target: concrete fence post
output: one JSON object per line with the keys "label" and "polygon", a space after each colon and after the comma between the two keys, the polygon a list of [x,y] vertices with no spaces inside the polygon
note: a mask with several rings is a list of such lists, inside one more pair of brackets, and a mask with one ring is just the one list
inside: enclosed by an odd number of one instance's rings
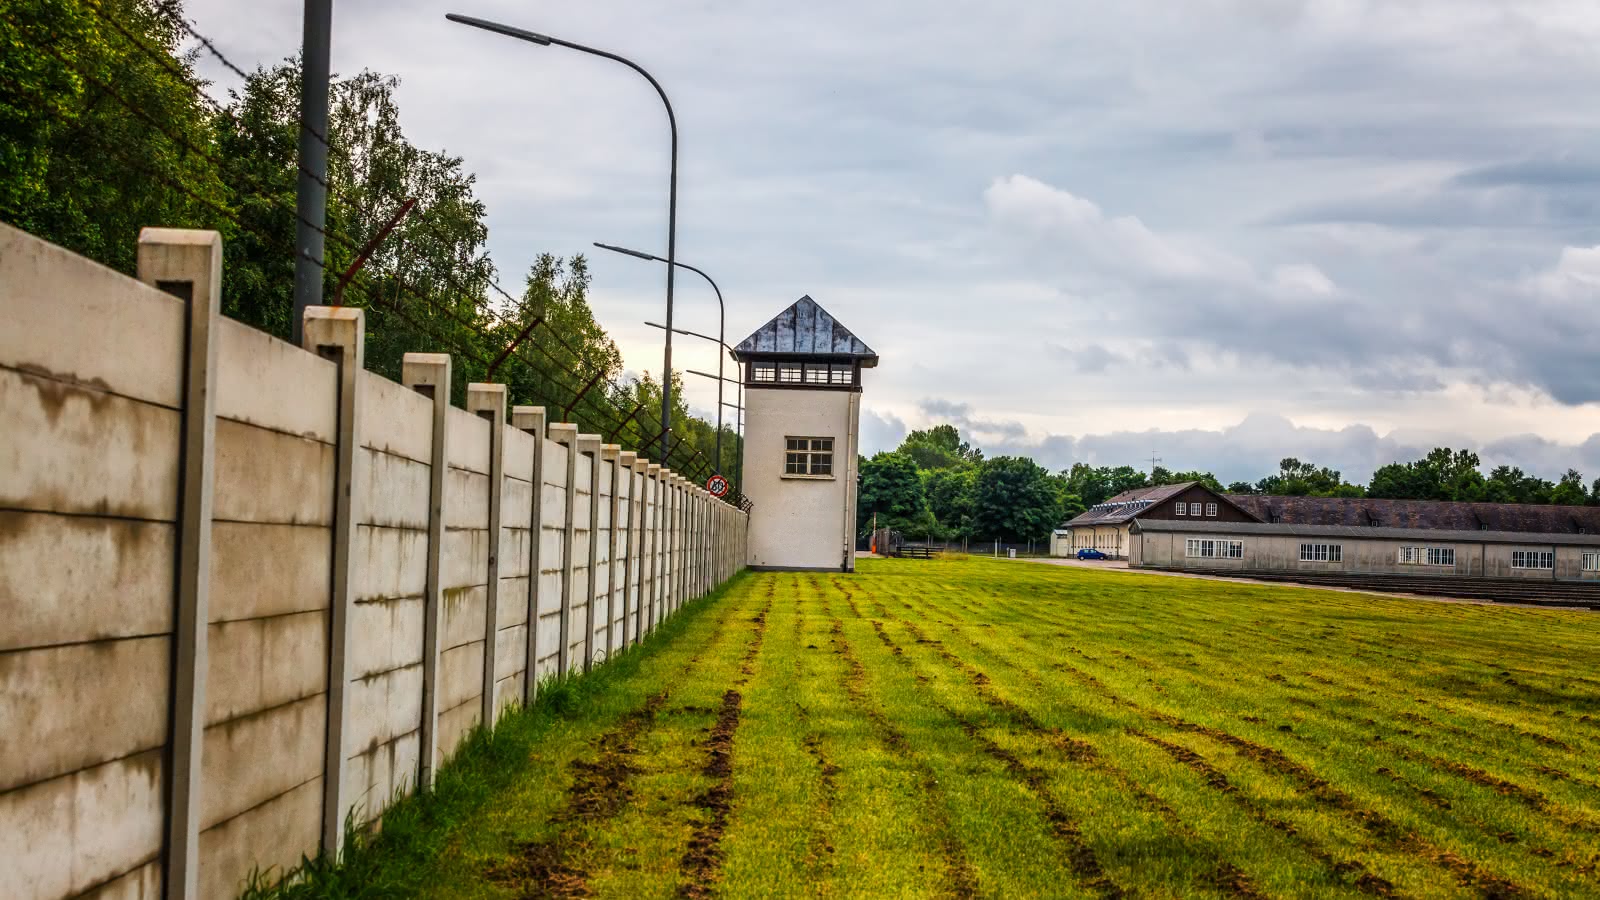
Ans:
{"label": "concrete fence post", "polygon": [[679,536],[677,532],[677,476],[669,469],[664,467],[662,472],[663,506],[663,587],[662,620],[669,618],[675,610],[677,591]]}
{"label": "concrete fence post", "polygon": [[627,523],[623,559],[621,591],[623,620],[621,638],[622,649],[627,650],[634,635],[633,605],[635,598],[633,579],[637,568],[635,563],[638,547],[635,539],[637,500],[637,454],[632,451],[620,451],[617,458],[620,480],[628,485],[626,509],[619,507],[619,512],[624,512]]}
{"label": "concrete fence post", "polygon": [[601,436],[596,434],[580,434],[578,441],[579,451],[586,459],[585,463],[590,473],[590,485],[587,523],[586,574],[584,589],[585,602],[584,673],[592,670],[595,647],[595,633],[598,579],[597,574],[599,541],[598,537]]}
{"label": "concrete fence post", "polygon": [[166,787],[165,883],[167,897],[182,900],[198,897],[199,829],[201,818],[202,755],[208,662],[209,591],[214,477],[218,322],[220,314],[222,243],[219,233],[212,231],[147,228],[140,233],[137,254],[139,280],[186,302],[186,356],[178,361],[182,367],[181,455],[175,572],[168,772]]}
{"label": "concrete fence post", "polygon": [[616,628],[615,602],[620,592],[617,583],[617,562],[620,501],[619,497],[621,466],[619,460],[621,452],[620,444],[604,444],[601,448],[601,457],[607,467],[610,492],[608,516],[610,524],[607,537],[608,546],[606,590],[606,653],[608,662],[616,654],[615,632]]}
{"label": "concrete fence post", "polygon": [[542,516],[544,485],[545,408],[532,406],[515,406],[511,414],[512,426],[531,435],[534,439],[532,474],[532,502],[531,506],[527,604],[528,617],[526,634],[523,699],[524,705],[531,705],[537,697],[537,648],[539,609],[539,588],[541,577]]}
{"label": "concrete fence post", "polygon": [[504,384],[488,383],[470,383],[467,388],[466,405],[468,411],[487,420],[491,427],[488,500],[488,546],[483,663],[481,721],[486,729],[492,731],[495,725],[497,705],[496,690],[499,588],[500,584],[500,554],[502,546],[502,507],[504,488],[504,436],[507,417],[507,389]]}
{"label": "concrete fence post", "polygon": [[679,504],[680,553],[680,572],[677,608],[681,609],[691,598],[692,580],[692,534],[689,526],[690,514],[690,495],[688,482],[680,476],[677,487]]}
{"label": "concrete fence post", "polygon": [[650,542],[650,525],[648,520],[650,488],[649,460],[639,457],[634,464],[635,473],[639,476],[637,483],[638,496],[636,507],[637,519],[635,530],[638,540],[635,596],[636,618],[633,632],[635,645],[640,642],[647,631],[647,606],[649,602]]}
{"label": "concrete fence post", "polygon": [[574,570],[576,476],[578,428],[574,423],[551,423],[548,427],[550,439],[566,448],[567,456],[562,547],[562,564],[560,582],[559,641],[557,661],[557,674],[564,677],[570,670],[570,642]]}
{"label": "concrete fence post", "polygon": [[430,459],[430,481],[422,659],[423,671],[418,790],[431,790],[438,762],[439,673],[442,613],[441,563],[444,532],[444,498],[448,466],[447,443],[447,421],[451,384],[451,359],[447,354],[406,353],[402,361],[402,384],[432,399],[432,441]]}
{"label": "concrete fence post", "polygon": [[358,308],[317,306],[305,309],[302,332],[302,347],[335,363],[338,369],[337,423],[333,493],[332,560],[328,625],[326,721],[321,847],[330,857],[337,858],[342,848],[344,816],[352,804],[345,790],[344,773],[350,750],[346,737],[349,714],[347,706],[350,678],[349,649],[356,583],[352,556],[362,510],[358,508],[356,485],[366,484],[359,469],[365,466],[365,456],[360,450],[361,426],[358,382],[364,369],[364,311]]}
{"label": "concrete fence post", "polygon": [[657,620],[657,600],[662,571],[661,558],[661,465],[652,463],[647,466],[647,482],[650,505],[647,509],[645,526],[648,530],[648,551],[646,571],[647,587],[641,592],[643,601],[647,604],[645,634],[653,633]]}

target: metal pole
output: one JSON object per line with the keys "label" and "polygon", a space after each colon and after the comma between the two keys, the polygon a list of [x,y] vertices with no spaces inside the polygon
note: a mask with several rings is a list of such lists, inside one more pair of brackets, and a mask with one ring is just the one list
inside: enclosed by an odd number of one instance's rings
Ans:
{"label": "metal pole", "polygon": [[[719,304],[719,335],[715,342],[725,349],[725,304],[718,285],[706,272],[694,266],[639,251],[594,241],[594,247],[646,260],[667,263],[669,272],[674,268],[683,268],[698,274],[708,282],[713,289]],[[718,413],[716,443],[716,462],[714,469],[718,474],[722,474],[722,402],[723,398],[721,382],[719,379],[718,396]],[[668,337],[668,345],[670,354],[670,337],[673,332],[688,333],[681,329],[673,329],[669,299],[669,313],[665,327]],[[723,361],[719,352],[718,378],[723,376]]]}
{"label": "metal pole", "polygon": [[555,45],[611,60],[627,66],[645,78],[657,92],[666,107],[671,135],[671,154],[669,193],[669,219],[666,311],[667,325],[662,382],[662,415],[661,464],[665,465],[668,446],[666,434],[671,423],[672,336],[675,260],[678,147],[678,135],[673,108],[662,86],[650,73],[636,63],[617,54],[573,42],[478,18],[452,13],[446,15],[447,20],[474,27],[543,46]]}
{"label": "metal pole", "polygon": [[305,308],[322,304],[325,245],[327,161],[329,130],[330,53],[332,0],[304,0],[301,102],[301,126],[298,145],[300,166],[297,187],[297,230],[294,299],[290,342],[298,347],[302,342],[302,323]]}

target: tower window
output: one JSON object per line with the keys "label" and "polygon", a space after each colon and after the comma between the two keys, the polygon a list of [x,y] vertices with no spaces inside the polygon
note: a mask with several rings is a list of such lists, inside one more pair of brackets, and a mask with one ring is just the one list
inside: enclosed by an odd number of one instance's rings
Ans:
{"label": "tower window", "polygon": [[853,383],[853,365],[846,365],[834,364],[830,366],[830,383],[836,385],[848,385]]}
{"label": "tower window", "polygon": [[776,372],[776,366],[772,363],[754,363],[752,366],[752,382],[775,382],[777,377]]}
{"label": "tower window", "polygon": [[798,363],[787,363],[779,366],[779,382],[784,383],[798,384],[802,382],[803,378],[803,366]]}
{"label": "tower window", "polygon": [[832,476],[833,438],[803,437],[787,437],[784,474],[803,476]]}

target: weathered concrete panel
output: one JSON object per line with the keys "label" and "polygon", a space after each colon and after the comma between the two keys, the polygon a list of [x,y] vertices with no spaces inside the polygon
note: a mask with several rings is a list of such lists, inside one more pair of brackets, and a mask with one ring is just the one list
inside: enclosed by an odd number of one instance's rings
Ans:
{"label": "weathered concrete panel", "polygon": [[481,706],[476,694],[471,701],[441,712],[439,719],[439,743],[441,759],[448,759],[453,756],[467,737],[472,728],[480,722]]}
{"label": "weathered concrete panel", "polygon": [[357,805],[357,820],[370,821],[390,805],[396,793],[409,793],[414,787],[420,759],[420,732],[414,731],[389,742],[352,757],[345,768],[346,795]]}
{"label": "weathered concrete panel", "polygon": [[421,661],[425,611],[425,603],[421,596],[359,602],[352,608],[350,655],[350,669],[353,680],[417,663]]}
{"label": "weathered concrete panel", "polygon": [[315,855],[319,842],[322,795],[320,776],[202,832],[200,839],[200,861],[199,880],[201,897],[227,898],[236,897],[253,868],[277,867],[279,874],[298,865],[302,855]]}
{"label": "weathered concrete panel", "polygon": [[487,586],[479,585],[465,588],[448,588],[443,591],[441,649],[446,650],[483,639],[486,627]]}
{"label": "weathered concrete panel", "polygon": [[332,521],[335,463],[334,448],[328,444],[219,418],[216,424],[215,479],[213,515],[215,519],[251,522],[331,526]]}
{"label": "weathered concrete panel", "polygon": [[0,421],[5,423],[6,440],[0,444],[0,507],[169,521],[176,515],[180,415],[175,410],[0,367]]}
{"label": "weathered concrete panel", "polygon": [[326,688],[328,622],[325,609],[268,618],[226,622],[210,625],[205,723],[210,725],[324,692]]}
{"label": "weathered concrete panel", "polygon": [[170,654],[170,638],[159,636],[42,648],[0,654],[0,685],[4,686],[5,703],[0,703],[0,790],[7,790],[164,745],[167,731]]}
{"label": "weathered concrete panel", "polygon": [[507,709],[519,705],[524,694],[522,673],[501,679],[496,682],[496,703],[495,707],[497,720]]}
{"label": "weathered concrete panel", "polygon": [[365,449],[366,461],[364,483],[355,487],[361,499],[360,506],[363,524],[426,530],[430,495],[429,466],[400,456]]}
{"label": "weathered concrete panel", "polygon": [[528,612],[527,593],[531,579],[526,577],[509,577],[500,579],[499,603],[497,609],[497,628],[502,629],[526,623]]}
{"label": "weathered concrete panel", "polygon": [[160,859],[156,859],[142,865],[81,895],[79,900],[159,900],[162,896],[162,867]]}
{"label": "weathered concrete panel", "polygon": [[532,480],[533,457],[538,438],[517,428],[507,427],[503,438],[504,462],[504,473],[506,477],[528,482]]}
{"label": "weathered concrete panel", "polygon": [[440,657],[439,682],[440,709],[450,708],[481,696],[483,677],[483,640],[479,640],[442,651]]}
{"label": "weathered concrete panel", "polygon": [[406,667],[363,677],[351,682],[347,693],[349,746],[360,753],[368,752],[403,735],[416,731],[420,726],[423,676],[421,662]]}
{"label": "weathered concrete panel", "polygon": [[531,548],[533,533],[525,528],[502,527],[498,551],[500,564],[499,570],[502,578],[520,578],[531,574],[529,570],[532,559]]}
{"label": "weathered concrete panel", "polygon": [[0,609],[5,611],[6,627],[0,630],[0,651],[65,643],[144,635],[171,631],[175,526],[165,523],[22,512],[0,511]]}
{"label": "weathered concrete panel", "polygon": [[319,775],[322,771],[325,725],[325,695],[318,695],[205,728],[201,763],[204,788],[201,798],[201,826],[204,830],[275,797]]}
{"label": "weathered concrete panel", "polygon": [[158,748],[0,795],[0,898],[49,898],[74,896],[160,855],[163,839],[163,751]]}
{"label": "weathered concrete panel", "polygon": [[378,600],[422,595],[426,589],[426,576],[428,537],[426,530],[417,530],[358,526],[351,560],[356,569],[356,597],[358,601]]}
{"label": "weathered concrete panel", "polygon": [[326,527],[259,524],[217,521],[213,525],[211,567],[210,614],[212,622],[265,617],[327,608],[331,573],[331,534]]}
{"label": "weathered concrete panel", "polygon": [[427,465],[431,459],[432,435],[432,401],[417,392],[369,372],[362,372],[358,380],[359,402],[363,404],[361,445],[368,448],[403,457]]}
{"label": "weathered concrete panel", "polygon": [[487,476],[489,471],[491,423],[487,419],[453,406],[447,409],[446,416],[448,462],[450,466]]}
{"label": "weathered concrete panel", "polygon": [[449,529],[477,529],[486,528],[488,524],[489,486],[489,476],[467,471],[453,466],[447,472],[445,490],[446,502],[444,511],[445,527]]}
{"label": "weathered concrete panel", "polygon": [[489,552],[489,538],[486,529],[451,529],[445,531],[441,557],[441,585],[446,589],[486,584]]}
{"label": "weathered concrete panel", "polygon": [[496,676],[497,680],[511,677],[523,670],[526,644],[526,625],[515,625],[497,630]]}
{"label": "weathered concrete panel", "polygon": [[[184,304],[174,297],[0,222],[0,322],[0,366],[44,373],[138,400],[176,408],[180,402],[181,360],[185,347]],[[15,422],[5,415],[0,421]]]}
{"label": "weathered concrete panel", "polygon": [[223,317],[217,324],[217,356],[224,363],[217,368],[216,416],[330,443],[336,440],[337,412],[337,365],[247,325]]}

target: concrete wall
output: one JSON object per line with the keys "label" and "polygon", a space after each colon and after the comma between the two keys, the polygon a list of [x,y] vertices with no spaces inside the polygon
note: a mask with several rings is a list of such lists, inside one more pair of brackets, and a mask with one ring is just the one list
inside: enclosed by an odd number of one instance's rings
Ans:
{"label": "concrete wall", "polygon": [[[527,407],[507,411],[503,386],[473,385],[467,412],[431,398],[429,384],[448,384],[448,357],[407,356],[408,388],[362,371],[360,311],[315,309],[306,323],[310,353],[218,316],[221,246],[212,233],[147,231],[140,247],[142,285],[4,225],[0,228],[0,495],[0,677],[7,695],[0,714],[0,897],[232,897],[253,868],[286,868],[339,842],[346,812],[368,821],[433,774],[475,727],[532,697],[538,681],[622,653],[685,602],[707,592],[744,567],[746,516],[665,470],[656,469]],[[658,489],[676,517],[654,516]],[[564,620],[570,640],[563,669],[558,639]]]}
{"label": "concrete wall", "polygon": [[[1426,531],[1419,530],[1414,537],[1369,539],[1365,538],[1216,533],[1150,532],[1133,535],[1129,565],[1181,569],[1187,568],[1404,575],[1433,575],[1482,576],[1536,580],[1600,580],[1600,572],[1582,571],[1582,555],[1597,549],[1591,546],[1520,544],[1431,539]],[[1188,539],[1240,540],[1243,544],[1242,559],[1187,557]],[[1447,548],[1455,549],[1455,566],[1400,564],[1400,547]],[[1520,550],[1554,551],[1555,569],[1512,568],[1512,552]],[[1304,561],[1299,559],[1301,543],[1341,545],[1342,562]]]}
{"label": "concrete wall", "polygon": [[[763,512],[751,519],[749,537],[749,564],[754,567],[784,569],[855,570],[856,487],[860,394],[855,391],[746,387],[746,435],[742,490]],[[834,441],[832,477],[785,476],[785,438],[790,437],[832,437]]]}

